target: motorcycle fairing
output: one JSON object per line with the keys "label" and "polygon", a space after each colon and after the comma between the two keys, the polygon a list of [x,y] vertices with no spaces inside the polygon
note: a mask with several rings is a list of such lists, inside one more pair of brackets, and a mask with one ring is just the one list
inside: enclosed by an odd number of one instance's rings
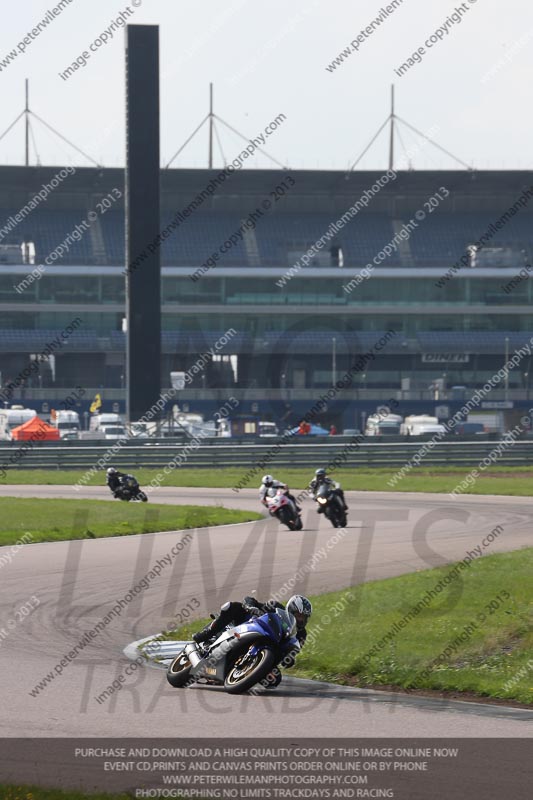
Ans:
{"label": "motorcycle fairing", "polygon": [[[252,620],[224,631],[220,635],[211,646],[208,653],[196,666],[191,669],[191,675],[223,683],[227,670],[227,657],[237,649],[247,649],[253,645],[252,656],[258,652],[261,644],[268,643],[277,645],[280,649],[281,658],[290,650],[299,646],[297,640],[293,635],[296,625],[294,616],[282,609],[276,609]],[[289,638],[283,643],[284,637],[290,634]]]}

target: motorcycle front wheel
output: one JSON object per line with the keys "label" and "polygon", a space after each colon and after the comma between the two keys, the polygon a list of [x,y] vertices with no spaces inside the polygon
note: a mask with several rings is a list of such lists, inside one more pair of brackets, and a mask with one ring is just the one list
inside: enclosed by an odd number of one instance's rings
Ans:
{"label": "motorcycle front wheel", "polygon": [[189,677],[192,666],[187,655],[182,652],[172,661],[167,670],[167,680],[172,687],[176,688],[183,688],[189,681]]}
{"label": "motorcycle front wheel", "polygon": [[278,518],[279,522],[283,524],[291,530],[291,524],[290,513],[287,507],[282,507],[278,513]]}
{"label": "motorcycle front wheel", "polygon": [[258,683],[270,673],[277,662],[277,657],[273,650],[269,647],[264,647],[253,656],[249,656],[247,651],[240,656],[228,673],[225,679],[224,686],[225,690],[231,694],[237,694],[245,692]]}

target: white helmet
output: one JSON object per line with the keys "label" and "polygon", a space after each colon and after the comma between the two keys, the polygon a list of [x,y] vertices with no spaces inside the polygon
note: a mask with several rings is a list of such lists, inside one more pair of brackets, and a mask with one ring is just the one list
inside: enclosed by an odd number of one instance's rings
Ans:
{"label": "white helmet", "polygon": [[296,618],[298,628],[304,627],[312,615],[312,604],[307,598],[301,595],[293,595],[287,603],[286,610]]}
{"label": "white helmet", "polygon": [[109,476],[113,475],[117,473],[117,471],[115,468],[111,467],[109,468],[108,468],[106,472],[107,476]]}
{"label": "white helmet", "polygon": [[273,476],[271,475],[264,475],[262,479],[262,485],[267,486],[269,486],[273,484],[274,480]]}

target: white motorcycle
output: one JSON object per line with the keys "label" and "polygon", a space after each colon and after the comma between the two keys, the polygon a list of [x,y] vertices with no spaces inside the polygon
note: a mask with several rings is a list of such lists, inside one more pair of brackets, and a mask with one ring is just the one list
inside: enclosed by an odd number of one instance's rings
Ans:
{"label": "white motorcycle", "polygon": [[297,531],[302,530],[303,526],[301,517],[293,502],[288,497],[285,489],[272,487],[267,492],[265,498],[268,511],[270,515],[289,528],[289,530]]}

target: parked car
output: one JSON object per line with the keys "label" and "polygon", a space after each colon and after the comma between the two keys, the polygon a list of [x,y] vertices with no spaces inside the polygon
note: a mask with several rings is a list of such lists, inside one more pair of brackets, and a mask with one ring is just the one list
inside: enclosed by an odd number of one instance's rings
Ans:
{"label": "parked car", "polygon": [[484,425],[480,423],[465,422],[460,424],[455,427],[455,433],[458,435],[470,435],[474,434],[476,435],[483,434],[487,433],[486,429]]}

